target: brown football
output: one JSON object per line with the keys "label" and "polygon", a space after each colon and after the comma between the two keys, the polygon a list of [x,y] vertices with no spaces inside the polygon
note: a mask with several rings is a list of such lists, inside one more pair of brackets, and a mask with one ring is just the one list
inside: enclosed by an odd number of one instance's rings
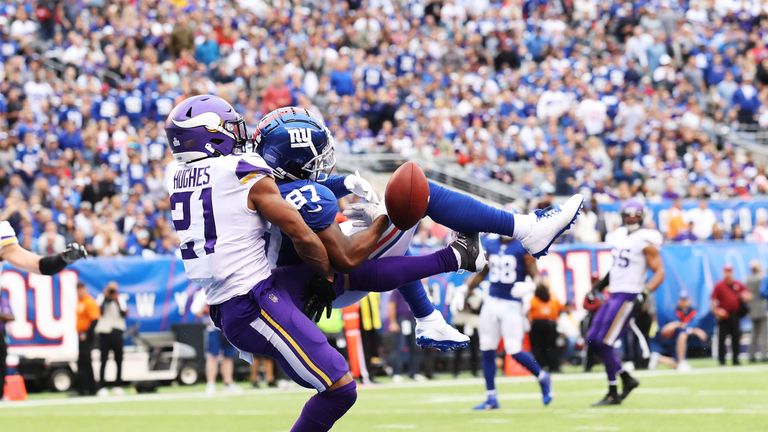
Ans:
{"label": "brown football", "polygon": [[413,162],[406,162],[395,171],[389,180],[385,193],[385,203],[389,217],[395,226],[401,230],[407,230],[415,225],[425,216],[429,202],[429,186],[426,176],[419,166]]}

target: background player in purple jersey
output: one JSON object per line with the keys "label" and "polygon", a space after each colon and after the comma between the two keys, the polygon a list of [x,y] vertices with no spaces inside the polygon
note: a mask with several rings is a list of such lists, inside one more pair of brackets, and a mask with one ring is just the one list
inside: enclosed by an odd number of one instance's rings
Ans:
{"label": "background player in purple jersey", "polygon": [[[276,359],[291,378],[303,386],[316,389],[319,393],[308,401],[292,431],[327,431],[356,401],[356,387],[342,355],[330,346],[316,325],[305,316],[304,308],[316,319],[336,296],[352,284],[374,291],[389,290],[407,282],[439,273],[482,265],[485,259],[480,252],[478,236],[462,236],[449,247],[425,257],[397,257],[365,262],[349,275],[334,275],[321,241],[304,222],[296,209],[283,199],[273,180],[272,171],[260,156],[238,154],[247,134],[242,119],[227,102],[215,96],[203,95],[184,100],[172,110],[166,123],[168,141],[179,165],[172,170],[167,181],[172,206],[173,224],[181,239],[181,253],[187,277],[203,286],[213,322],[246,358],[255,354],[267,355]],[[292,242],[296,255],[307,263],[278,269],[273,273],[266,256],[265,239],[268,221],[280,228],[283,235]]]}
{"label": "background player in purple jersey", "polygon": [[[623,369],[614,348],[616,340],[621,338],[636,308],[644,302],[647,296],[658,288],[664,279],[664,271],[663,262],[659,251],[662,243],[662,236],[657,230],[643,228],[644,206],[637,201],[631,200],[622,205],[621,213],[623,225],[611,235],[614,246],[612,251],[614,262],[607,275],[593,287],[592,293],[588,294],[587,301],[592,301],[607,285],[610,295],[608,299],[600,308],[594,318],[587,334],[587,342],[601,358],[605,366],[609,387],[608,394],[593,406],[618,405],[627,397],[632,390],[639,386],[639,382]],[[618,394],[616,376],[622,377],[622,392]],[[647,281],[648,270],[653,271],[653,276]]]}
{"label": "background player in purple jersey", "polygon": [[[310,227],[317,232],[327,249],[333,266],[340,269],[353,268],[368,257],[402,255],[406,253],[415,228],[404,232],[399,231],[381,217],[387,213],[370,185],[357,175],[343,176],[327,176],[335,163],[333,138],[319,115],[300,107],[283,107],[269,113],[260,122],[254,135],[256,150],[274,170],[282,195],[298,209]],[[561,207],[557,206],[528,215],[518,215],[488,206],[472,198],[430,182],[430,201],[426,216],[458,232],[496,232],[519,239],[525,248],[537,257],[545,255],[553,241],[575,220],[582,202],[582,195],[575,195]],[[469,338],[448,325],[429,299],[421,283],[417,281],[399,288],[415,315],[417,324],[415,329],[417,342],[420,346],[449,350],[467,346]],[[347,238],[334,220],[338,207],[336,200],[352,192],[357,194],[371,202],[353,206],[344,213],[354,219],[364,219],[371,227]],[[278,266],[296,263],[297,259],[290,245],[281,241],[279,231],[273,229],[270,245],[272,259]],[[355,302],[365,295],[364,291],[346,293],[333,304],[338,308]]]}

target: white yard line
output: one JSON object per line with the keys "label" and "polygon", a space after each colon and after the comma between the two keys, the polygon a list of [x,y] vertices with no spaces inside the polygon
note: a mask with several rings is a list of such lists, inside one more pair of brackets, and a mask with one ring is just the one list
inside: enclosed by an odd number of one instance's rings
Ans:
{"label": "white yard line", "polygon": [[[273,389],[247,390],[239,395],[220,393],[210,397],[201,392],[191,392],[101,397],[77,397],[62,399],[48,399],[0,403],[0,410],[9,410],[40,407],[83,405],[116,404],[131,402],[145,402],[183,400],[189,399],[232,398],[244,396],[267,396],[284,395],[294,393],[310,393],[310,391],[301,388],[287,390]],[[468,379],[444,380],[422,382],[412,382],[397,384],[381,384],[360,386],[363,392],[372,392],[399,388],[408,389],[440,388],[464,386],[477,386],[482,382],[482,378],[472,378]],[[640,377],[686,376],[744,373],[768,372],[768,366],[743,366],[738,368],[718,367],[696,369],[683,375],[673,370],[647,371],[638,371],[633,374]],[[553,378],[555,383],[560,382],[568,382],[589,381],[603,379],[605,373],[599,372],[592,373],[557,375]],[[505,377],[497,379],[497,383],[506,384],[528,384],[534,381],[532,376],[523,377]],[[676,392],[677,389],[648,389],[643,390],[660,394],[668,392]],[[716,391],[700,391],[704,395],[716,395]],[[724,393],[737,395],[738,391],[723,391]],[[632,413],[638,412],[633,409]]]}

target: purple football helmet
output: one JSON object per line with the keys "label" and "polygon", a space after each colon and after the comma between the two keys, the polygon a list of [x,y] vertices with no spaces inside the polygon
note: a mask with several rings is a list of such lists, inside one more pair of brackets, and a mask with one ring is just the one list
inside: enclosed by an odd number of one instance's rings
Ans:
{"label": "purple football helmet", "polygon": [[229,103],[217,96],[211,95],[199,95],[185,99],[174,107],[166,121],[165,128],[169,145],[174,156],[178,162],[191,162],[205,158],[222,156],[242,152],[248,136],[244,120]]}
{"label": "purple football helmet", "polygon": [[627,228],[631,230],[639,229],[642,225],[645,211],[643,204],[639,201],[635,199],[631,199],[624,202],[621,207],[621,213],[622,221]]}

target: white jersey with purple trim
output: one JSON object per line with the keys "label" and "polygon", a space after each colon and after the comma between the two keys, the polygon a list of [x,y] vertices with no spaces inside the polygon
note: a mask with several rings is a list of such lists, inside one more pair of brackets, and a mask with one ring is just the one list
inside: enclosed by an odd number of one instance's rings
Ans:
{"label": "white jersey with purple trim", "polygon": [[253,185],[266,176],[271,176],[272,172],[262,158],[255,154],[207,158],[191,163],[177,165],[169,174],[167,180],[173,224],[180,238],[181,254],[188,278],[204,287],[207,304],[220,304],[233,297],[244,294],[270,275],[270,268],[264,249],[264,235],[270,224],[256,212],[248,209],[248,193]]}
{"label": "white jersey with purple trim", "polygon": [[612,253],[614,260],[610,270],[609,293],[641,293],[646,286],[648,267],[643,250],[649,246],[660,248],[663,242],[663,238],[660,232],[656,230],[642,228],[630,233],[626,227],[620,227],[610,235],[613,246]]}
{"label": "white jersey with purple trim", "polygon": [[6,221],[0,221],[0,249],[12,244],[18,244],[18,242],[15,231],[10,224]]}

